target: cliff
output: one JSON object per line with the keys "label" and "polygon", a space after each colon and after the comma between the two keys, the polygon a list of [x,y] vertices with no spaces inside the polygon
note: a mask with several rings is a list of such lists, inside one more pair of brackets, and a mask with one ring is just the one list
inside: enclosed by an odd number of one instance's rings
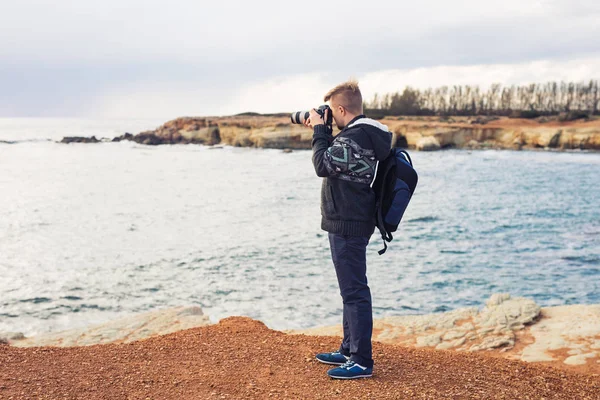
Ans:
{"label": "cliff", "polygon": [[[395,146],[427,151],[445,148],[466,148],[470,149],[489,148],[512,149],[600,150],[600,120],[568,121],[541,119],[535,120],[500,118],[477,118],[457,117],[449,119],[431,117],[413,118],[414,119],[399,117],[380,120],[394,133],[393,142]],[[288,117],[278,116],[233,116],[235,117],[196,118],[186,117],[170,121],[155,130],[143,132],[136,135],[127,134],[113,139],[113,141],[130,140],[145,144],[161,144],[194,143],[209,145],[219,144],[244,147],[309,149],[313,132],[302,126],[291,124]]]}

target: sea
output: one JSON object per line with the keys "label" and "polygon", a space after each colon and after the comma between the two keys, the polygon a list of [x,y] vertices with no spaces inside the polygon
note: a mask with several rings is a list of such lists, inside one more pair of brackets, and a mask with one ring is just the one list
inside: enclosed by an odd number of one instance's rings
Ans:
{"label": "sea", "polygon": [[[92,136],[110,138],[129,132],[135,133],[160,126],[160,120],[0,119],[0,332],[21,332],[28,336],[87,326],[161,308],[197,305],[214,321],[239,314],[260,320],[273,329],[297,329],[341,323],[342,306],[326,234],[320,228],[320,183],[311,163],[311,152],[193,145],[146,146],[130,142],[87,144],[58,144],[62,136]],[[448,150],[435,152],[411,152],[420,182],[395,238],[384,256],[377,255],[384,242],[374,233],[368,247],[368,278],[372,293],[374,318],[400,315],[438,313],[464,307],[481,307],[494,292],[529,297],[542,306],[600,303],[600,153],[490,150]]]}

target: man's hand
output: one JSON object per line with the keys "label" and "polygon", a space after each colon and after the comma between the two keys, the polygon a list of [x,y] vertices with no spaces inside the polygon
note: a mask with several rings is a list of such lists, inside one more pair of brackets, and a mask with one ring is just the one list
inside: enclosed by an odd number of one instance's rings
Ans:
{"label": "man's hand", "polygon": [[310,128],[314,128],[314,126],[318,125],[322,125],[326,122],[324,122],[327,118],[329,110],[325,110],[325,118],[321,117],[314,108],[308,113],[310,113],[309,118],[306,119],[304,123],[305,126]]}

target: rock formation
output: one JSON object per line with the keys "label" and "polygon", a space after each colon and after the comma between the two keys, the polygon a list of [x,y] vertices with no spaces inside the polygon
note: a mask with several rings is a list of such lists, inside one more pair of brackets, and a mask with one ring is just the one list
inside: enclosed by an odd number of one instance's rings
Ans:
{"label": "rock formation", "polygon": [[[541,309],[534,301],[523,298],[512,298],[507,294],[495,294],[488,301],[485,308],[480,311],[475,307],[459,309],[444,313],[424,315],[389,317],[374,321],[374,340],[414,347],[433,347],[437,349],[453,349],[461,351],[477,351],[506,347],[511,348],[515,343],[515,332],[524,329],[526,325],[531,323],[540,315]],[[330,327],[309,329],[301,332],[313,334],[330,334],[341,335],[339,327]]]}
{"label": "rock formation", "polygon": [[416,140],[415,146],[416,150],[423,151],[431,151],[438,150],[442,147],[436,137],[432,136],[426,136],[424,137],[420,137],[420,138]]}
{"label": "rock formation", "polygon": [[101,142],[95,136],[89,137],[83,137],[73,136],[71,137],[65,137],[64,136],[60,143],[96,143]]}
{"label": "rock formation", "polygon": [[319,363],[314,357],[316,353],[333,349],[340,343],[337,337],[289,335],[267,328],[263,323],[244,317],[229,317],[212,325],[189,329],[134,342],[65,348],[49,347],[19,348],[0,345],[0,399],[77,399],[94,400],[117,399],[158,399],[171,400],[194,399],[242,399],[246,400],[283,399],[323,400],[328,399],[384,400],[413,399],[523,399],[596,400],[600,391],[599,375],[580,373],[494,357],[483,357],[480,353],[437,351],[396,346],[375,342],[372,349],[376,360],[374,377],[356,382],[342,382],[328,378],[325,372],[333,366]]}
{"label": "rock formation", "polygon": [[[528,362],[539,362],[600,373],[600,305],[575,305],[541,308],[534,301],[524,298],[512,298],[507,294],[494,294],[481,310],[476,307],[462,308],[448,312],[426,315],[394,316],[374,320],[373,340],[384,343],[416,348],[427,348],[439,350],[451,350],[468,353],[481,352]],[[108,322],[100,325],[25,338],[18,332],[0,334],[0,341],[18,347],[47,346],[71,347],[107,343],[124,343],[186,329],[210,325],[208,317],[204,315],[199,307],[178,307],[149,312]],[[342,336],[341,325],[290,331],[286,333],[326,336]]]}
{"label": "rock formation", "polygon": [[[401,119],[389,117],[381,121],[389,127],[393,134],[394,146],[427,151],[449,148],[484,149],[488,148],[513,149],[600,150],[600,120],[550,120],[546,119],[534,120],[503,118],[477,118],[457,117],[451,118],[423,117],[410,119],[401,117]],[[310,149],[312,132],[303,126],[291,124],[288,118],[283,116],[245,116],[196,118],[188,117],[179,118],[168,122],[154,130],[142,132],[136,135],[128,133],[113,139],[113,141],[130,140],[138,143],[151,145],[166,144],[198,144],[211,145],[220,144],[243,147]],[[62,142],[99,142],[97,138],[81,138],[65,137]]]}
{"label": "rock formation", "polygon": [[[577,305],[541,308],[530,299],[522,298],[512,298],[507,294],[494,294],[487,302],[485,308],[480,311],[476,308],[464,308],[444,313],[425,315],[386,317],[374,321],[373,340],[385,343],[413,347],[420,347],[471,352],[496,352],[506,358],[522,360],[528,362],[540,362],[559,363],[565,366],[585,366],[592,371],[600,372],[600,305]],[[332,326],[293,331],[289,332],[317,335],[342,335],[341,326]]]}
{"label": "rock formation", "polygon": [[19,347],[48,346],[68,347],[75,346],[83,346],[107,343],[126,343],[153,336],[161,335],[177,331],[211,324],[209,318],[203,313],[200,307],[193,306],[157,310],[111,321],[99,325],[47,334],[26,338],[20,333],[0,334],[0,340],[5,336],[5,341],[14,346]]}

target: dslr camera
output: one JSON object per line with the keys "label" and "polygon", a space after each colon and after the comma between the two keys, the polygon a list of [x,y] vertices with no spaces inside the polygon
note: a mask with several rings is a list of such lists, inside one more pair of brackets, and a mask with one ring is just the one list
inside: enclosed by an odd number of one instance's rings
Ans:
{"label": "dslr camera", "polygon": [[[333,119],[331,110],[328,105],[322,105],[315,110],[324,120],[326,128],[327,126],[328,133],[332,133],[332,125]],[[305,120],[308,119],[310,114],[309,111],[298,111],[291,114],[291,122],[294,124],[304,124]],[[325,110],[329,110],[328,114],[325,120]]]}

